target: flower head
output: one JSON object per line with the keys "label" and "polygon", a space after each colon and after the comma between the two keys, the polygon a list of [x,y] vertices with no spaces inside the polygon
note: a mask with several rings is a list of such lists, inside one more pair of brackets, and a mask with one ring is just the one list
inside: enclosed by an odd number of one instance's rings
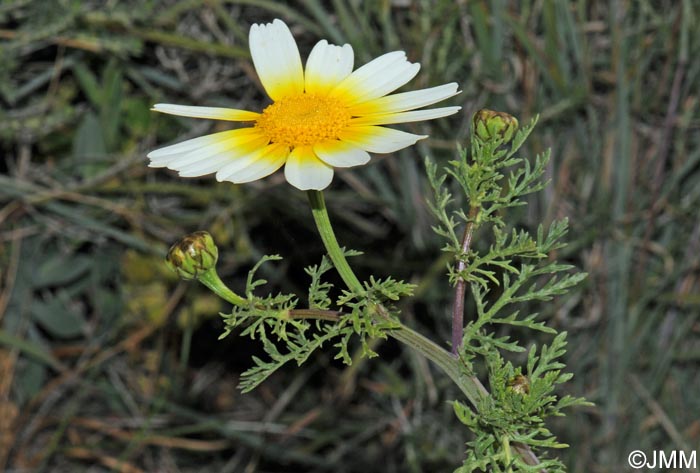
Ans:
{"label": "flower head", "polygon": [[526,395],[530,393],[530,380],[525,376],[521,374],[517,374],[507,382],[507,388],[513,392],[522,395]]}
{"label": "flower head", "polygon": [[303,69],[297,45],[287,25],[279,19],[264,25],[255,24],[251,27],[249,41],[253,63],[265,90],[273,102],[260,113],[236,109],[159,104],[153,110],[174,115],[248,123],[252,126],[207,135],[153,151],[148,155],[151,167],[165,167],[178,171],[182,177],[193,177],[216,173],[216,180],[238,183],[253,181],[269,175],[283,166],[287,181],[297,188],[321,190],[331,183],[334,167],[349,167],[368,163],[369,153],[390,153],[412,145],[425,137],[381,126],[438,118],[456,113],[461,107],[448,107],[425,110],[415,110],[459,94],[456,83],[408,92],[387,95],[413,79],[421,66],[407,61],[404,51],[389,52],[353,71],[354,55],[351,45],[335,46],[322,39],[314,46]]}
{"label": "flower head", "polygon": [[473,117],[473,122],[474,132],[477,137],[483,141],[487,142],[496,139],[500,139],[502,143],[506,143],[510,141],[517,130],[519,125],[518,120],[513,116],[503,112],[499,112],[486,109],[482,109],[475,113]]}
{"label": "flower head", "polygon": [[166,264],[183,279],[188,280],[198,278],[203,274],[214,268],[218,259],[218,249],[209,233],[205,231],[198,231],[184,237],[170,247],[166,259]]}

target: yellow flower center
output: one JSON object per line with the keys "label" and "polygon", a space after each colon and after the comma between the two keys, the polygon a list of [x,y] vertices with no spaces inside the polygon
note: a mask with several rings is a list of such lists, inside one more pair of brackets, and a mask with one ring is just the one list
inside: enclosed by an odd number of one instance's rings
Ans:
{"label": "yellow flower center", "polygon": [[255,126],[261,130],[272,142],[286,145],[291,147],[310,145],[328,140],[337,139],[338,135],[349,123],[351,116],[342,102],[335,98],[313,94],[302,93],[297,95],[283,98],[266,107],[257,121]]}

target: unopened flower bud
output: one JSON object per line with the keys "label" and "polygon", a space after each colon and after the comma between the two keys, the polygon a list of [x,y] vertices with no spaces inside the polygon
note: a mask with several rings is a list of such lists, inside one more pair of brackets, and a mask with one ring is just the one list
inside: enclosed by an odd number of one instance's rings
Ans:
{"label": "unopened flower bud", "polygon": [[518,374],[509,380],[507,384],[508,388],[512,391],[521,395],[525,395],[530,393],[530,382],[528,378],[522,374]]}
{"label": "unopened flower bud", "polygon": [[210,234],[204,231],[198,231],[184,237],[179,241],[172,245],[167,255],[166,260],[167,265],[183,279],[188,280],[198,278],[204,273],[215,267],[218,257],[218,250]]}
{"label": "unopened flower bud", "polygon": [[473,120],[473,132],[478,138],[485,142],[493,140],[497,138],[501,139],[503,143],[509,142],[513,137],[519,126],[518,121],[515,117],[503,112],[498,112],[486,109],[483,109],[475,113]]}

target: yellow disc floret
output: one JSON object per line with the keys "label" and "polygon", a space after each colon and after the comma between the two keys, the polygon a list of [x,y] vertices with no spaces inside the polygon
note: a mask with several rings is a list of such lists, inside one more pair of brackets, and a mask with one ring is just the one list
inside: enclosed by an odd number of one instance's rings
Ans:
{"label": "yellow disc floret", "polygon": [[304,93],[282,98],[264,109],[255,126],[273,142],[293,147],[311,145],[329,140],[337,139],[338,135],[349,123],[351,116],[342,102],[335,98],[313,94]]}

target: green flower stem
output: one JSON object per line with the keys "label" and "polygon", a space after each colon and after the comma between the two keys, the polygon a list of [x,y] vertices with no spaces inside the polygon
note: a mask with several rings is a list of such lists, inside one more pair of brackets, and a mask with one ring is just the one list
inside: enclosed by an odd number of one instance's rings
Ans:
{"label": "green flower stem", "polygon": [[507,473],[512,473],[512,457],[511,453],[510,440],[507,435],[503,435],[502,440],[503,449],[505,456],[505,464],[509,466],[507,466]]}
{"label": "green flower stem", "polygon": [[[438,345],[424,336],[401,323],[397,328],[388,331],[389,335],[417,351],[438,365],[458,386],[464,393],[473,405],[477,406],[479,402],[488,393],[476,377],[466,375],[460,365],[460,361]],[[317,228],[330,258],[341,277],[350,290],[359,293],[364,292],[364,288],[350,267],[338,243],[331,225],[322,192],[312,190],[307,193]],[[380,305],[375,305],[375,317],[386,320],[389,316],[385,308]]]}
{"label": "green flower stem", "polygon": [[221,298],[234,305],[242,307],[248,306],[247,300],[232,291],[222,282],[215,269],[216,268],[211,268],[197,277],[200,282],[206,286]]}
{"label": "green flower stem", "polygon": [[[248,307],[250,304],[248,300],[240,296],[234,292],[223,283],[214,268],[213,268],[198,276],[199,281],[221,298],[234,305],[241,307]],[[337,311],[313,309],[292,309],[285,312],[290,319],[310,319],[337,322],[343,314]]]}
{"label": "green flower stem", "polygon": [[451,353],[441,347],[431,340],[421,334],[402,324],[398,328],[388,331],[389,335],[408,346],[417,351],[440,367],[453,381],[467,397],[474,407],[478,407],[480,401],[489,395],[489,393],[476,376],[467,375],[460,365],[460,361],[451,355]]}
{"label": "green flower stem", "polygon": [[322,240],[332,262],[343,280],[349,289],[355,293],[360,294],[364,293],[364,287],[351,269],[346,259],[343,251],[340,247],[334,233],[328,214],[322,192],[314,190],[310,190],[306,193],[311,206],[313,217]]}

